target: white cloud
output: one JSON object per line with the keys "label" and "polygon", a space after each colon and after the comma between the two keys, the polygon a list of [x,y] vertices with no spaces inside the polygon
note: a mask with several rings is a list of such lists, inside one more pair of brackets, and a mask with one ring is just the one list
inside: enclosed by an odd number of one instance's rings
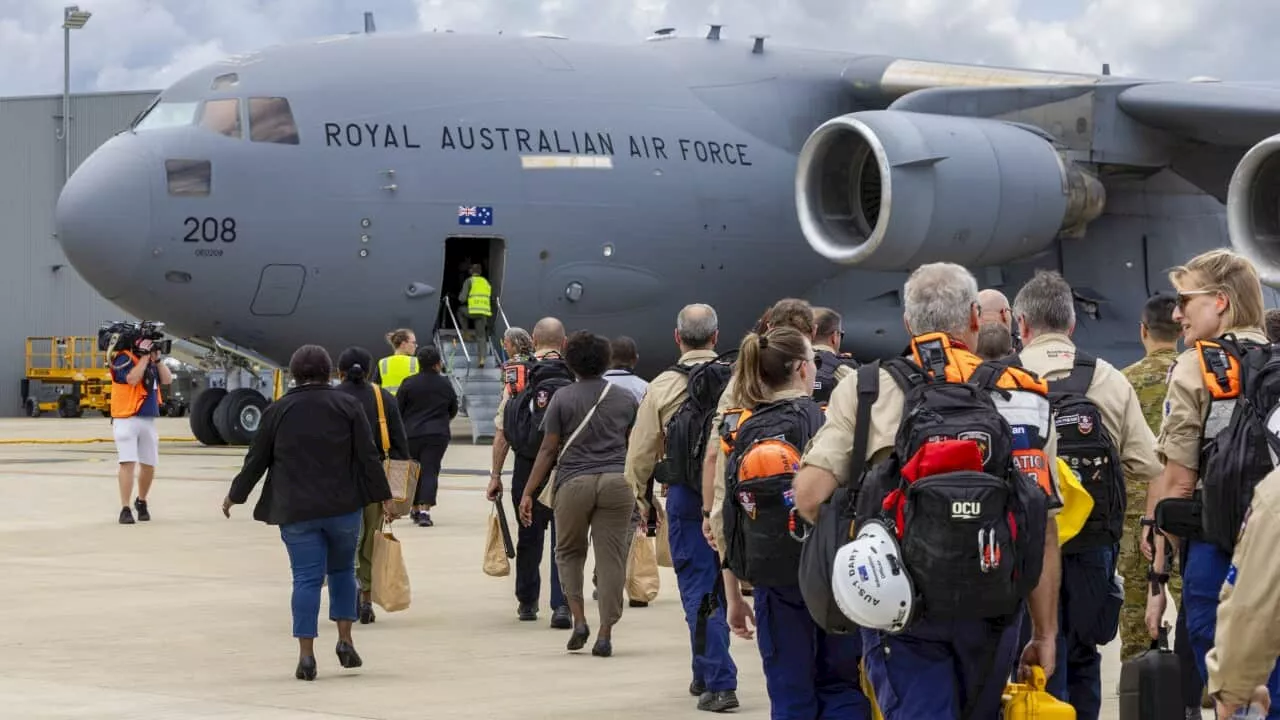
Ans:
{"label": "white cloud", "polygon": [[[1228,79],[1266,79],[1271,43],[1280,21],[1257,0],[1222,3],[1218,0],[1086,0],[1076,9],[1067,11],[1059,0],[481,0],[184,0],[80,0],[94,14],[86,29],[72,32],[73,91],[161,88],[189,71],[219,57],[280,42],[362,29],[362,11],[374,10],[380,31],[412,29],[515,33],[536,30],[613,42],[635,42],[661,26],[673,26],[685,34],[702,33],[706,22],[723,22],[727,39],[758,33],[771,34],[770,42],[930,59],[1092,72],[1108,61],[1114,73],[1166,78],[1212,75]],[[0,96],[60,92],[62,84],[62,0],[0,0]]]}

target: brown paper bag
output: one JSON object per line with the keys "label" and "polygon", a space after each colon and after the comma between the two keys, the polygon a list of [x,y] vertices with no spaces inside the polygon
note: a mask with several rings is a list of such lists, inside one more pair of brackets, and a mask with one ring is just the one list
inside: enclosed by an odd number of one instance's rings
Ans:
{"label": "brown paper bag", "polygon": [[656,531],[656,561],[658,566],[670,568],[674,567],[671,551],[669,535],[668,518],[664,506],[660,503],[654,502],[658,519]]}
{"label": "brown paper bag", "polygon": [[627,593],[630,600],[642,602],[652,602],[659,593],[660,583],[654,547],[647,536],[638,532],[633,540],[627,564]]}
{"label": "brown paper bag", "polygon": [[500,521],[496,508],[491,510],[488,523],[488,530],[484,553],[482,570],[485,574],[492,577],[504,577],[510,575],[510,563],[506,553],[500,525]]}
{"label": "brown paper bag", "polygon": [[409,608],[411,595],[409,578],[403,557],[401,545],[391,531],[384,529],[374,537],[371,600],[387,612],[396,612]]}

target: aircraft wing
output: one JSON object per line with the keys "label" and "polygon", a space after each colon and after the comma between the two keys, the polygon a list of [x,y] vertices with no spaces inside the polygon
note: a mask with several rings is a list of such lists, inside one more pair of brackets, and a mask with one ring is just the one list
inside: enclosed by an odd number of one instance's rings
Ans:
{"label": "aircraft wing", "polygon": [[1280,87],[1272,84],[1253,84],[1206,82],[1171,82],[1138,85],[1123,91],[1117,97],[1117,104],[1127,115],[1144,124],[1190,139],[1210,144],[1234,147],[1249,147],[1280,131]]}

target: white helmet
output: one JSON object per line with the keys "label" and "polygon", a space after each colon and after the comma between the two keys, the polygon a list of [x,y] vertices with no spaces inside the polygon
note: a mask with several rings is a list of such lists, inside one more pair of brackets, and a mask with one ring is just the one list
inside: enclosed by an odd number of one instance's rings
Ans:
{"label": "white helmet", "polygon": [[855,539],[839,548],[835,557],[832,575],[832,591],[838,607],[844,615],[861,627],[896,633],[903,631],[912,620],[915,603],[914,586],[903,562],[900,548],[892,532],[880,521],[870,521],[859,529]]}

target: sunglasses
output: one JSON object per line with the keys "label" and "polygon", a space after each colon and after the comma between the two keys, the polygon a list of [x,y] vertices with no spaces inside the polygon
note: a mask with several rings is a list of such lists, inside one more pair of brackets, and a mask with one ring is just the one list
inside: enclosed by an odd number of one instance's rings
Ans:
{"label": "sunglasses", "polygon": [[1184,310],[1194,296],[1203,295],[1215,295],[1219,291],[1213,290],[1193,290],[1191,291],[1179,292],[1177,295],[1177,305],[1180,310]]}

